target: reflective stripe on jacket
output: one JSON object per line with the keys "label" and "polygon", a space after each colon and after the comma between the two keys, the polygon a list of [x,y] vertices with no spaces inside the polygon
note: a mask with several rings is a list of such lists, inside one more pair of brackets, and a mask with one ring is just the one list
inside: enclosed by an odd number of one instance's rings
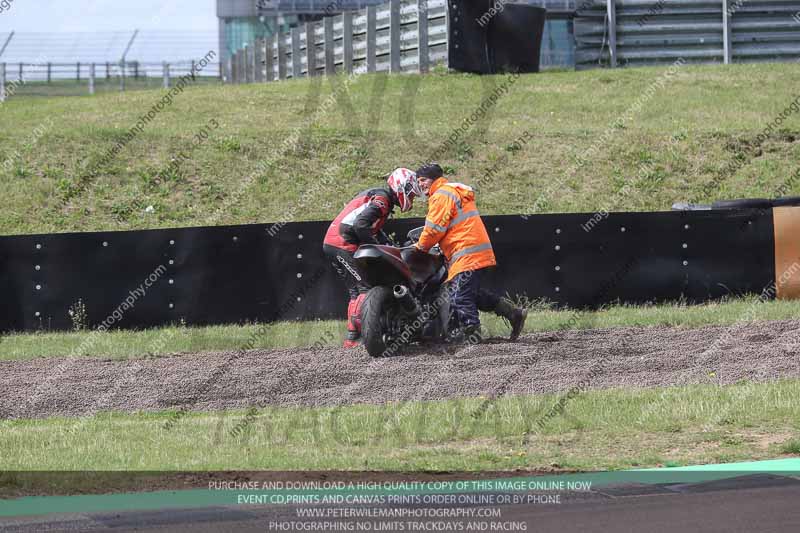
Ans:
{"label": "reflective stripe on jacket", "polygon": [[432,185],[429,192],[428,209],[425,226],[418,243],[418,247],[428,252],[437,242],[448,261],[449,274],[448,281],[461,272],[476,270],[496,265],[496,260],[488,233],[480,217],[475,201],[475,193],[471,187],[458,183],[450,183],[446,178],[439,178]]}

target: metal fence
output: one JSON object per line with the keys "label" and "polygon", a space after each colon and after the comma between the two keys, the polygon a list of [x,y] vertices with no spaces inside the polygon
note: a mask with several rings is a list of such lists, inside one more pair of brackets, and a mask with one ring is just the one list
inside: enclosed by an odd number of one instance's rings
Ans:
{"label": "metal fence", "polygon": [[633,66],[673,62],[681,57],[687,62],[706,63],[719,63],[796,60],[800,55],[800,2],[796,0],[579,0],[574,26],[576,45],[576,68],[588,68],[600,66]]}
{"label": "metal fence", "polygon": [[86,63],[82,62],[70,63],[0,63],[0,102],[14,96],[68,96],[94,94],[98,92],[121,91],[143,89],[166,88],[173,86],[176,79],[189,75],[194,83],[214,83],[219,81],[219,65],[215,63],[207,63],[201,70],[195,60],[182,62],[143,63],[134,61],[123,63]]}
{"label": "metal fence", "polygon": [[340,11],[361,9],[371,5],[383,3],[381,0],[256,0],[255,5],[258,14],[263,15],[280,14],[278,15],[295,14],[327,14]]}
{"label": "metal fence", "polygon": [[192,83],[216,83],[220,77],[217,35],[201,31],[169,31],[133,29],[129,31],[83,32],[0,32],[0,84],[4,86],[0,92],[0,100],[17,96],[70,96],[112,91],[161,88],[169,84],[169,78],[175,79],[193,73]]}
{"label": "metal fence", "polygon": [[395,72],[426,72],[433,64],[447,63],[447,15],[446,0],[391,0],[388,4],[344,13],[300,26],[255,43],[233,54],[225,68],[227,80],[236,83],[279,80],[321,74],[386,71]]}

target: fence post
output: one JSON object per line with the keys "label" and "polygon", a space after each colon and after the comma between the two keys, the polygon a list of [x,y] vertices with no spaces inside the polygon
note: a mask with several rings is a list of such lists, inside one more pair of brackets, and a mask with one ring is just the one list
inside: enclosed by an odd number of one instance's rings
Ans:
{"label": "fence post", "polygon": [[723,58],[724,64],[730,64],[732,60],[732,43],[731,32],[732,26],[731,19],[733,14],[729,9],[729,0],[722,0],[723,20]]}
{"label": "fence post", "polygon": [[245,45],[243,52],[244,58],[244,79],[245,83],[251,83],[253,80],[253,74],[252,63],[253,63],[251,59],[252,55],[252,49],[249,45]]}
{"label": "fence post", "polygon": [[246,56],[247,56],[245,48],[238,51],[237,59],[238,57],[238,61],[239,83],[247,83],[247,61]]}
{"label": "fence post", "polygon": [[238,69],[239,71],[238,56],[238,51],[231,53],[230,59],[231,63],[230,67],[231,75],[231,83],[235,84],[239,84],[239,74]]}
{"label": "fence post", "polygon": [[617,68],[617,44],[616,11],[615,0],[607,0],[607,9],[609,32],[608,30],[609,44],[610,64],[611,68]]}
{"label": "fence post", "polygon": [[327,16],[329,17],[324,17],[324,45],[325,67],[325,75],[330,76],[335,75],[334,46],[333,17]]}
{"label": "fence post", "polygon": [[95,92],[95,63],[91,63],[89,69],[89,94],[94,96]]}
{"label": "fence post", "polygon": [[170,85],[170,68],[169,64],[165,61],[163,63],[163,88],[168,89],[169,89]]}
{"label": "fence post", "polygon": [[79,82],[80,82],[81,64],[80,62],[77,62],[76,69],[76,81]]}
{"label": "fence post", "polygon": [[5,89],[6,81],[6,63],[0,63],[0,102],[4,102],[6,99],[6,87]]}
{"label": "fence post", "polygon": [[316,75],[316,48],[314,26],[314,22],[306,22],[306,47],[307,69],[307,75],[310,77]]}
{"label": "fence post", "polygon": [[255,81],[260,83],[264,82],[264,73],[262,65],[265,48],[265,41],[256,38],[255,44],[254,55],[254,65]]}
{"label": "fence post", "polygon": [[345,11],[343,14],[343,69],[347,74],[351,74],[353,71],[353,27],[352,25],[353,15],[351,11]]}
{"label": "fence post", "polygon": [[191,72],[190,70],[192,81],[196,81],[196,62],[193,58],[191,61]]}
{"label": "fence post", "polygon": [[125,87],[125,61],[124,59],[120,61],[120,91],[124,93]]}
{"label": "fence post", "polygon": [[23,76],[24,74],[24,67],[23,63],[20,62],[18,66],[19,73],[18,76],[19,81],[21,84],[24,80]]}
{"label": "fence post", "polygon": [[286,48],[285,35],[279,31],[276,33],[277,43],[277,56],[278,78],[280,80],[285,80],[287,77],[287,65]]}
{"label": "fence post", "polygon": [[446,52],[444,62],[445,67],[449,68],[449,60],[452,41],[449,36],[451,35],[450,31],[451,25],[450,9],[446,4],[444,9],[445,19],[445,44]]}
{"label": "fence post", "polygon": [[53,63],[49,62],[47,64],[47,83],[50,84],[51,82],[51,78],[52,64]]}
{"label": "fence post", "polygon": [[248,48],[248,57],[247,55],[248,66],[251,74],[250,79],[251,82],[256,82],[258,78],[257,72],[256,61],[257,49],[258,43],[258,39],[254,39],[253,47]]}
{"label": "fence post", "polygon": [[245,46],[240,52],[239,60],[240,62],[240,72],[241,82],[246,84],[249,81],[248,62],[247,58],[248,54],[248,48],[246,44]]}
{"label": "fence post", "polygon": [[105,63],[106,73],[106,79],[109,80],[110,80],[111,77],[110,72],[110,63],[108,62]]}
{"label": "fence post", "polygon": [[274,39],[274,35],[267,37],[266,44],[266,81],[270,82],[275,79],[274,66],[274,50],[275,46]]}
{"label": "fence post", "polygon": [[400,0],[391,0],[390,7],[390,72],[394,73],[401,72],[400,55]]}
{"label": "fence post", "polygon": [[135,62],[134,63],[134,77],[137,81],[139,77],[139,62],[137,61]]}
{"label": "fence post", "polygon": [[376,68],[376,49],[377,45],[376,30],[377,25],[376,20],[376,6],[367,6],[367,20],[366,43],[366,54],[367,72],[375,72]]}
{"label": "fence post", "polygon": [[302,76],[302,63],[300,55],[301,46],[300,41],[300,30],[297,26],[290,29],[291,35],[291,45],[292,67],[292,77],[296,79]]}
{"label": "fence post", "polygon": [[423,73],[428,72],[429,68],[428,26],[428,0],[418,0],[417,6],[418,20],[418,38],[417,42],[418,48],[418,72]]}
{"label": "fence post", "polygon": [[246,60],[249,73],[249,82],[256,82],[258,77],[256,72],[257,68],[256,63],[256,51],[258,44],[258,39],[254,39],[254,46],[248,46],[247,51]]}

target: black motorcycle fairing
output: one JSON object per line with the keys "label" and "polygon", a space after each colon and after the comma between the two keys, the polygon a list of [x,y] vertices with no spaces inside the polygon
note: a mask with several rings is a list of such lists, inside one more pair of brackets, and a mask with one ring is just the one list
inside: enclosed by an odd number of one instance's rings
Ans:
{"label": "black motorcycle fairing", "polygon": [[[385,357],[387,353],[412,342],[442,341],[449,336],[451,318],[448,288],[445,284],[448,273],[446,261],[442,253],[424,253],[412,246],[401,249],[380,245],[362,245],[353,256],[368,284],[372,285],[362,308],[362,325],[365,345],[369,354],[374,357]],[[416,305],[413,313],[403,310],[393,290],[393,285],[406,285],[410,290]]]}
{"label": "black motorcycle fairing", "polygon": [[425,286],[421,292],[427,292],[428,287],[437,288],[442,286],[446,282],[448,273],[446,266],[443,264],[426,282]]}
{"label": "black motorcycle fairing", "polygon": [[394,247],[382,245],[363,245],[354,253],[354,258],[366,277],[369,284],[373,286],[383,285],[406,284],[410,285],[413,290],[424,284],[438,281],[441,285],[446,277],[445,261],[443,256],[420,251],[413,246],[400,249]]}
{"label": "black motorcycle fairing", "polygon": [[419,250],[415,247],[409,247],[401,249],[401,257],[408,266],[412,275],[412,279],[415,285],[421,285],[429,282],[429,280],[443,269],[444,265],[444,258],[440,255],[433,255]]}
{"label": "black motorcycle fairing", "polygon": [[413,280],[412,273],[402,257],[400,249],[391,246],[381,245],[366,245],[359,247],[353,257],[367,278],[367,283],[372,286],[392,286],[398,284],[406,284]]}

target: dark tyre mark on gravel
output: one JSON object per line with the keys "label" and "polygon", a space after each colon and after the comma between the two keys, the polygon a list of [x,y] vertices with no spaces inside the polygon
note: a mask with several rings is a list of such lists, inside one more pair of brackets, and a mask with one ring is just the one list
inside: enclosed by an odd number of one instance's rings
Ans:
{"label": "dark tyre mark on gravel", "polygon": [[[202,411],[270,405],[322,406],[493,395],[502,384],[506,394],[524,394],[564,391],[585,379],[591,368],[599,369],[589,388],[648,387],[711,382],[725,384],[744,380],[763,381],[800,376],[800,320],[751,323],[730,328],[716,326],[693,329],[657,327],[554,332],[525,336],[517,343],[500,343],[447,349],[431,347],[415,348],[406,356],[372,360],[363,349],[352,350],[332,349],[315,351],[308,349],[252,350],[230,362],[233,352],[196,353],[153,359],[112,361],[96,358],[49,358],[0,362],[0,412],[6,418],[86,415],[102,411],[153,411],[182,407]],[[209,377],[222,365],[231,365],[218,381],[199,394]],[[715,351],[706,353],[712,343],[729,331],[730,338]],[[36,387],[50,377],[49,386]]]}

